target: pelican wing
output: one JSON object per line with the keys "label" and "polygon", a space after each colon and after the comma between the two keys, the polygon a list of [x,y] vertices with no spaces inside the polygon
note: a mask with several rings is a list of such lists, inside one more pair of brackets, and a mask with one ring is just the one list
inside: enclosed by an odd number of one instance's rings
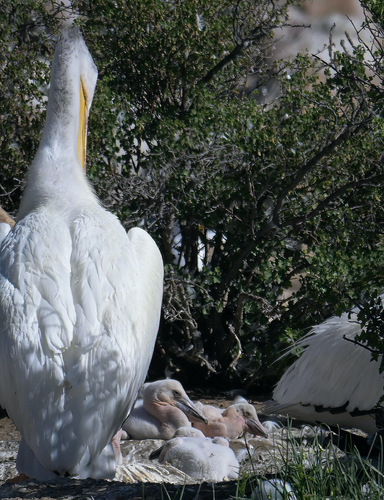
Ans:
{"label": "pelican wing", "polygon": [[146,375],[152,354],[159,321],[163,276],[161,256],[153,240],[142,230],[134,229],[127,235],[116,219],[96,204],[70,222],[57,215],[52,225],[51,208],[45,207],[27,216],[15,226],[13,237],[8,239],[0,257],[1,280],[0,285],[0,359],[5,375],[0,380],[0,399],[19,428],[26,442],[45,469],[80,473],[108,443],[125,418]]}
{"label": "pelican wing", "polygon": [[300,345],[305,346],[305,350],[299,359],[293,363],[280,380],[274,391],[273,398],[281,406],[287,406],[296,404],[309,405],[314,405],[324,408],[344,408],[345,411],[352,412],[356,410],[367,411],[373,409],[383,393],[384,377],[379,371],[379,362],[371,361],[371,352],[345,339],[344,335],[352,341],[361,328],[355,317],[348,318],[348,314],[344,314],[340,317],[333,317],[313,329],[315,333],[303,339]]}

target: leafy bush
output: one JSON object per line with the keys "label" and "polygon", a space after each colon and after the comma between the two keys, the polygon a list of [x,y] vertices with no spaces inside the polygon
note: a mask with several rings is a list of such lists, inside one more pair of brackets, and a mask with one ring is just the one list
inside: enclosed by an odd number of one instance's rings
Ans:
{"label": "leafy bush", "polygon": [[[302,54],[293,62],[267,62],[274,28],[286,24],[288,3],[210,0],[192,1],[135,0],[131,1],[94,0],[74,3],[82,15],[78,20],[100,73],[90,118],[87,160],[89,175],[105,206],[117,214],[127,229],[135,224],[145,227],[156,240],[162,252],[166,271],[163,316],[150,376],[157,377],[171,371],[188,386],[203,383],[208,375],[215,384],[241,384],[251,388],[270,388],[285,363],[272,364],[280,352],[311,325],[352,305],[362,294],[382,288],[383,154],[383,116],[381,27],[366,19],[376,43],[367,62],[367,47],[351,47],[349,52],[334,52],[329,64]],[[0,56],[4,77],[0,86],[0,111],[4,129],[0,144],[3,169],[1,203],[13,213],[18,204],[24,172],[35,151],[40,135],[45,88],[59,20],[46,12],[42,2],[6,1],[1,17],[3,43]],[[258,90],[272,79],[279,82],[280,97],[264,105]],[[291,296],[286,295],[293,279],[299,280],[301,287]],[[249,74],[256,76],[256,89],[249,89]]]}

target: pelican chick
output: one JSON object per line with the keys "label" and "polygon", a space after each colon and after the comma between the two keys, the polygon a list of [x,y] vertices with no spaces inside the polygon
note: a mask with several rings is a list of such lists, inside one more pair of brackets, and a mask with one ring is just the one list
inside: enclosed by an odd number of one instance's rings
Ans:
{"label": "pelican chick", "polygon": [[268,431],[260,421],[257,414],[255,407],[251,404],[245,400],[240,402],[239,402],[232,405],[236,410],[245,420],[245,427],[244,431],[251,434],[255,436],[261,436],[267,438],[268,436]]}
{"label": "pelican chick", "polygon": [[142,390],[143,399],[137,402],[134,408],[129,416],[123,424],[123,429],[128,435],[130,439],[171,439],[178,428],[185,426],[192,426],[188,418],[195,418],[197,421],[208,422],[204,416],[189,398],[180,382],[172,379],[165,379],[146,384]]}
{"label": "pelican chick", "polygon": [[226,408],[221,408],[216,406],[205,404],[199,401],[196,401],[195,404],[196,406],[207,419],[209,421],[214,421],[220,418],[221,418],[222,414],[225,409]]}
{"label": "pelican chick", "polygon": [[[236,403],[229,406],[221,412],[220,416],[206,423],[197,421],[193,421],[193,426],[203,432],[205,436],[210,437],[222,436],[231,439],[236,439],[247,432],[257,436],[268,437],[268,434],[260,422],[255,409],[250,403]],[[211,415],[214,415],[210,407],[209,411]]]}
{"label": "pelican chick", "polygon": [[159,463],[168,463],[180,470],[195,480],[200,481],[219,482],[227,480],[233,480],[238,478],[239,464],[234,452],[229,446],[228,440],[221,437],[212,439],[205,437],[198,429],[188,428],[178,429],[177,436],[168,441],[163,447],[151,454],[151,459],[159,455]]}

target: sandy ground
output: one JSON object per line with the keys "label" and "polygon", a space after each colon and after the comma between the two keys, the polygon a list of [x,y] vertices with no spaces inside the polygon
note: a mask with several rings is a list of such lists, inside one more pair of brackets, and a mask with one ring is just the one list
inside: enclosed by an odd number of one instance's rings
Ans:
{"label": "sandy ground", "polygon": [[[0,418],[0,499],[14,498],[52,500],[56,499],[69,500],[116,500],[128,498],[133,499],[160,500],[201,500],[217,500],[232,499],[239,496],[239,483],[243,489],[241,493],[243,498],[249,498],[255,481],[231,481],[220,483],[206,483],[198,484],[179,470],[168,464],[161,464],[156,460],[149,460],[150,453],[160,447],[164,442],[160,440],[128,441],[122,442],[123,465],[118,466],[114,481],[80,480],[61,478],[49,483],[38,482],[30,479],[20,483],[13,484],[6,482],[18,474],[15,465],[20,435],[10,419],[3,415]],[[275,474],[283,466],[282,457],[286,458],[290,452],[291,438],[287,439],[286,427],[282,426],[270,433],[268,439],[248,437],[244,439],[231,440],[230,445],[242,458],[240,472],[241,477],[250,473],[254,476],[267,476]],[[316,436],[319,440],[319,432],[308,426],[299,425],[292,430],[309,461],[313,452],[310,441]],[[223,398],[222,400],[203,401],[218,406],[225,407],[232,402]],[[262,403],[251,401],[258,410]],[[325,440],[329,438],[324,431],[320,431]]]}
{"label": "sandy ground", "polygon": [[[172,498],[195,499],[215,499],[233,498],[236,494],[238,487],[237,481],[214,484],[196,484],[182,472],[169,465],[159,464],[158,460],[149,460],[150,453],[160,447],[164,442],[160,440],[130,441],[123,441],[121,446],[123,457],[123,464],[117,468],[116,476],[114,481],[59,479],[54,482],[44,483],[29,479],[23,482],[14,484],[7,482],[17,476],[16,459],[20,435],[10,419],[3,412],[0,416],[0,499],[13,498],[78,500],[83,499],[91,500],[131,498],[164,499]],[[258,452],[258,472],[265,472],[271,443],[267,443],[266,450],[262,449],[266,441],[261,438],[255,447],[262,447]],[[208,405],[213,403],[217,406],[225,407],[232,402],[225,399],[204,400]],[[245,442],[241,440],[233,440],[230,445],[235,449],[245,448]],[[248,446],[253,450],[254,446],[250,440]]]}

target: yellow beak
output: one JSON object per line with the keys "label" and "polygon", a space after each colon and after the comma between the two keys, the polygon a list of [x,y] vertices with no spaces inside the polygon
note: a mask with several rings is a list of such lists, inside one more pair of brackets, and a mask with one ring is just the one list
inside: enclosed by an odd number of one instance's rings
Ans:
{"label": "yellow beak", "polygon": [[85,169],[86,147],[86,142],[87,122],[88,114],[87,95],[84,86],[83,82],[81,79],[80,90],[80,108],[79,125],[77,145],[77,153],[78,159],[83,169]]}

